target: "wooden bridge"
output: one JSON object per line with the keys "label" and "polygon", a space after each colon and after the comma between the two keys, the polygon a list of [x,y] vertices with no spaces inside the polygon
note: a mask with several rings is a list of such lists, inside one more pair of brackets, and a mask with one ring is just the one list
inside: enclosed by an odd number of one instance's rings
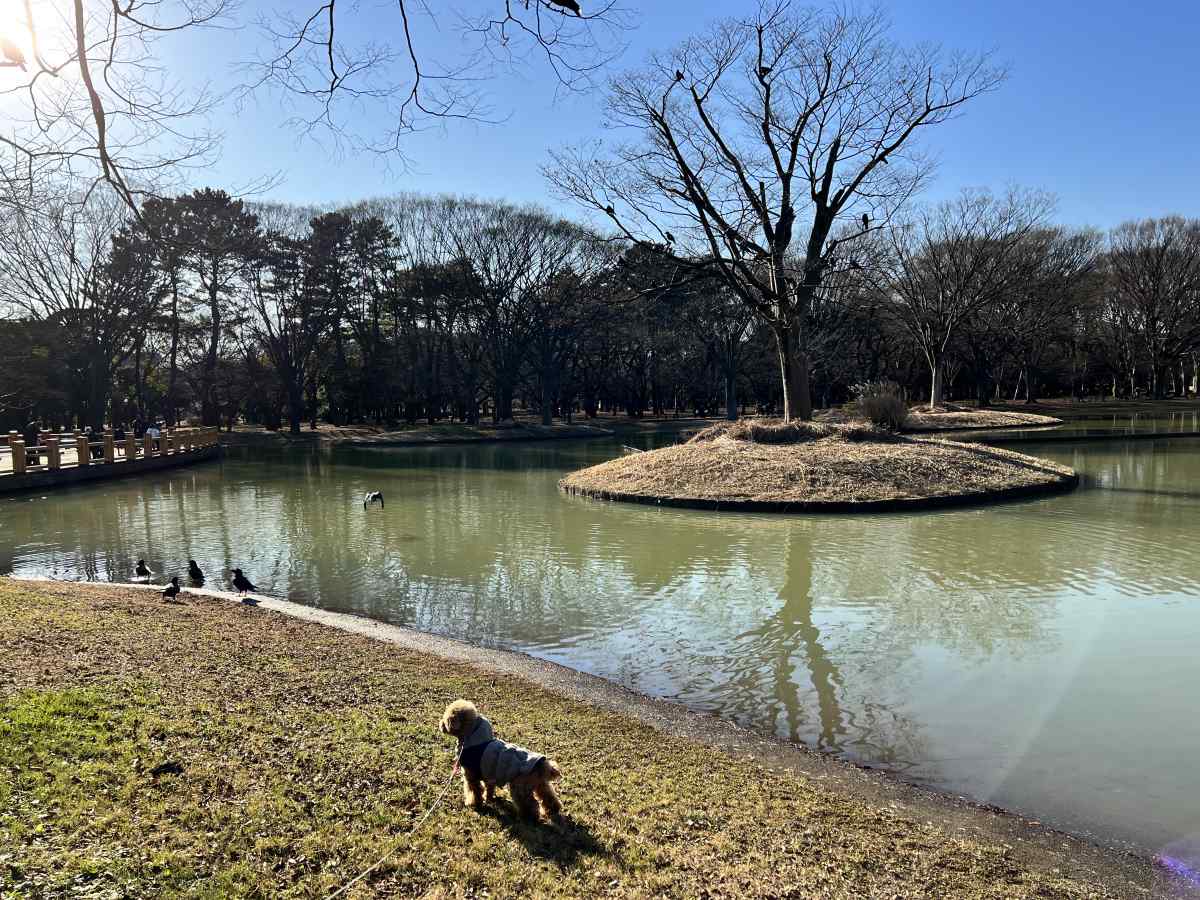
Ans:
{"label": "wooden bridge", "polygon": [[131,435],[118,442],[108,428],[98,435],[88,435],[77,430],[71,433],[40,432],[36,445],[27,446],[20,433],[9,431],[6,447],[0,445],[0,494],[51,487],[57,485],[120,477],[216,458],[219,454],[218,429],[214,427],[165,429],[157,439],[148,435],[139,439]]}

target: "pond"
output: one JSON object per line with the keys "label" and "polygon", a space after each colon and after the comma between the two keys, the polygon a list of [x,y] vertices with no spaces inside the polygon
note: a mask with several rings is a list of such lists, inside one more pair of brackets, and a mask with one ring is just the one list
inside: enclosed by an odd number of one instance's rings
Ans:
{"label": "pond", "polygon": [[[518,649],[811,746],[890,769],[907,779],[1017,810],[1071,831],[1156,851],[1200,832],[1200,716],[1196,715],[1200,648],[1200,439],[1027,444],[1022,449],[1075,466],[1086,478],[1075,494],[985,508],[914,514],[827,517],[720,514],[603,503],[564,497],[555,487],[562,473],[619,454],[619,443],[593,442],[232,453],[220,462],[158,475],[0,502],[0,574],[128,581],[140,556],[158,573],[182,573],[190,556],[213,574],[240,565],[264,592],[492,646]],[[383,490],[387,506],[364,511],[360,499],[367,490]]]}

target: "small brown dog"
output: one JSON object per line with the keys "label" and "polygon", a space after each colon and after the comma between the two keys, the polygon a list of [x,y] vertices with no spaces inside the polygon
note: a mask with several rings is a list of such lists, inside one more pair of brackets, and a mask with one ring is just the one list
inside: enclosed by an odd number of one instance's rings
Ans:
{"label": "small brown dog", "polygon": [[555,762],[539,754],[495,738],[489,721],[480,714],[472,702],[460,699],[453,702],[446,708],[440,724],[441,731],[457,738],[459,742],[459,763],[463,769],[465,805],[475,808],[493,800],[496,787],[509,786],[513,801],[522,815],[534,821],[541,819],[539,808],[556,823],[562,819],[561,804],[551,783],[561,777],[561,772]]}

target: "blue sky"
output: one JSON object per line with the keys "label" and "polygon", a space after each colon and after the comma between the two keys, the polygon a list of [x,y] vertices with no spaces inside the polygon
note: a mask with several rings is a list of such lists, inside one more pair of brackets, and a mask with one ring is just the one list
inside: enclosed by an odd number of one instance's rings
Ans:
{"label": "blue sky", "polygon": [[[1200,58],[1194,43],[1200,31],[1200,5],[1184,0],[1168,0],[1137,6],[1105,0],[1082,5],[1059,0],[963,3],[959,0],[896,0],[883,6],[893,20],[895,37],[903,42],[936,41],[954,49],[993,49],[1012,71],[1001,91],[977,101],[962,118],[931,131],[927,144],[940,160],[937,177],[925,196],[936,200],[966,186],[1000,188],[1012,184],[1045,189],[1059,196],[1059,220],[1069,224],[1108,227],[1126,219],[1175,213],[1200,217]],[[593,139],[601,134],[601,94],[557,97],[542,67],[532,64],[523,72],[498,76],[486,85],[497,111],[511,114],[503,125],[455,124],[411,137],[407,146],[411,167],[388,170],[370,155],[338,155],[286,129],[278,98],[266,95],[219,123],[227,135],[221,161],[210,171],[194,174],[194,182],[236,187],[278,169],[286,179],[267,196],[276,200],[330,203],[399,191],[448,192],[540,202],[570,214],[575,210],[552,197],[539,171],[549,145]],[[644,6],[625,0],[636,16],[627,50],[614,71],[640,63],[652,49],[667,48],[703,28],[711,19],[751,9],[750,0],[657,0]],[[219,78],[233,60],[250,56],[259,38],[255,29],[207,37],[204,52],[191,54],[190,69]],[[353,18],[396,32],[394,6],[364,0]],[[456,53],[461,36],[450,26],[426,36],[428,53]],[[247,0],[242,19],[272,8],[270,4]],[[462,0],[460,7],[481,11],[490,0]]]}

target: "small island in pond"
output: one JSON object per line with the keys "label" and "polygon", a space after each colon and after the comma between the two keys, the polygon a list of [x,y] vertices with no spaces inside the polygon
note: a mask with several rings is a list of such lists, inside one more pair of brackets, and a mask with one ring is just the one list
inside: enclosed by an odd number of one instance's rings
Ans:
{"label": "small island in pond", "polygon": [[776,423],[750,420],[711,426],[681,445],[631,454],[567,475],[559,484],[565,492],[590,498],[711,509],[794,512],[878,511],[968,504],[1070,490],[1079,483],[1074,470],[1053,462],[989,446],[898,434],[866,424]]}

